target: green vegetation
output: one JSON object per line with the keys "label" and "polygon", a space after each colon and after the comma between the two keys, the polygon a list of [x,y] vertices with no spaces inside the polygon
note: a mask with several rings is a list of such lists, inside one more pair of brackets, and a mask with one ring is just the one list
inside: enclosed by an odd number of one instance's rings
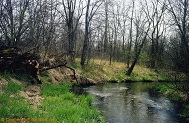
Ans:
{"label": "green vegetation", "polygon": [[174,84],[172,83],[159,83],[161,84],[157,84],[155,87],[156,91],[162,94],[167,96],[169,98],[174,101],[181,101],[182,99],[182,92],[178,91],[179,90],[174,89]]}
{"label": "green vegetation", "polygon": [[15,83],[11,80],[8,82],[8,86],[5,93],[8,93],[13,94],[18,92],[22,87],[21,85]]}
{"label": "green vegetation", "polygon": [[69,123],[73,123],[77,122],[81,123],[86,122],[90,123],[93,122],[103,122],[99,112],[93,107],[91,105],[93,98],[90,96],[81,95],[77,96],[69,91],[69,86],[59,85],[54,85],[52,86],[43,87],[45,88],[42,91],[42,95],[45,99],[43,103],[42,110],[47,113],[44,114],[42,114],[48,118],[54,118],[58,120],[59,121],[63,121]]}
{"label": "green vegetation", "polygon": [[31,107],[29,102],[23,97],[21,97],[19,92],[25,90],[24,86],[16,83],[9,78],[8,80],[8,84],[4,84],[0,85],[0,91],[3,93],[0,93],[0,119],[2,121],[10,122],[9,121],[18,119],[19,121],[22,118],[23,121],[35,122],[42,121],[46,122],[75,123],[81,123],[85,122],[87,123],[104,122],[104,120],[100,115],[99,111],[95,108],[92,105],[93,97],[89,95],[90,96],[82,95],[75,95],[74,93],[70,92],[69,93],[70,87],[70,85],[61,85],[63,84],[51,85],[43,84],[42,91],[41,89],[41,94],[42,98],[44,98],[40,106],[39,106],[35,109]]}
{"label": "green vegetation", "polygon": [[[20,91],[25,91],[27,86],[24,84],[30,85],[29,82],[30,80],[25,76],[21,74],[19,75],[13,75],[9,73],[3,73],[0,77],[5,79],[9,82],[6,84],[1,84],[0,87],[1,94],[0,95],[0,118],[35,118],[32,120],[36,120],[42,118],[41,120],[51,120],[59,122],[74,122],[72,123],[79,122],[105,122],[103,117],[100,116],[100,112],[92,106],[93,97],[89,95],[88,96],[84,95],[77,95],[69,91],[71,86],[71,84],[65,80],[63,82],[59,82],[53,85],[51,79],[47,73],[42,73],[41,78],[43,82],[40,96],[43,98],[40,106],[38,106],[35,110],[25,98],[20,96]],[[123,80],[128,79],[135,81],[142,81],[149,80],[153,81],[162,80],[167,80],[167,77],[156,72],[152,69],[147,68],[143,66],[136,65],[133,72],[130,76],[126,76],[125,72],[126,68],[124,63],[114,62],[110,65],[108,61],[102,60],[96,60],[90,61],[88,65],[82,70],[79,63],[79,59],[76,59],[76,63],[70,65],[75,69],[77,73],[88,78],[96,80],[102,80],[106,82],[113,80],[119,82]],[[170,83],[166,83],[164,84],[155,84],[156,86],[152,89],[167,96],[171,99],[175,101],[181,101],[183,98],[183,93],[179,91],[175,91],[174,86],[174,84]],[[189,105],[185,104],[183,110],[182,114],[188,117],[189,111]],[[20,84],[13,81],[15,80],[10,78],[14,78],[23,81],[28,83],[22,83]],[[149,87],[151,87],[150,84],[149,82]]]}
{"label": "green vegetation", "polygon": [[164,95],[173,101],[179,102],[183,103],[182,104],[183,111],[182,109],[181,114],[187,117],[189,117],[189,107],[188,100],[189,96],[188,98],[187,95],[189,92],[184,92],[180,90],[176,89],[176,87],[179,88],[183,87],[183,85],[184,84],[184,86],[188,86],[185,83],[179,83],[181,84],[175,83],[159,83],[155,85],[153,89],[155,89],[156,92],[160,92],[159,93]]}
{"label": "green vegetation", "polygon": [[[19,96],[18,92],[23,89],[22,85],[17,84],[15,83],[11,80],[9,80],[7,85],[5,84],[0,85],[0,91],[1,89],[2,93],[0,93],[0,114],[1,118],[20,118],[31,117],[31,115],[33,111],[29,106],[29,104],[27,104],[21,96]],[[6,77],[8,77],[7,75]]]}
{"label": "green vegetation", "polygon": [[3,94],[0,97],[1,98],[0,105],[1,103],[0,110],[0,114],[1,118],[19,118],[34,117],[31,114],[33,113],[33,109],[32,109],[28,106],[30,105],[26,103],[20,96],[12,97],[10,99],[10,96]]}
{"label": "green vegetation", "polygon": [[[144,66],[136,65],[131,76],[127,76],[126,73],[127,67],[126,69],[126,64],[125,64],[121,62],[113,62],[112,61],[111,66],[108,61],[104,60],[100,60],[96,59],[90,61],[88,65],[82,70],[80,64],[79,65],[80,59],[76,59],[76,64],[75,62],[74,67],[78,73],[88,78],[90,78],[96,80],[110,81],[113,80],[118,82],[123,81],[126,79],[136,81],[156,81],[161,80],[159,81],[167,80],[167,78],[163,73],[161,74],[157,73],[154,69],[147,68]],[[75,67],[76,66],[78,67]]]}
{"label": "green vegetation", "polygon": [[68,93],[69,91],[69,85],[52,85],[50,86],[44,86],[41,92],[42,95],[49,96],[57,96]]}
{"label": "green vegetation", "polygon": [[187,117],[189,117],[189,104],[184,104],[183,108],[184,106],[184,110],[182,112],[183,115]]}

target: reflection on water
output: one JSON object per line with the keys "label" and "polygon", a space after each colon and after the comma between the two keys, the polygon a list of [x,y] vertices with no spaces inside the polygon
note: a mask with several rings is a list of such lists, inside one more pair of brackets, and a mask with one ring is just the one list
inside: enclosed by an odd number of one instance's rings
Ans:
{"label": "reflection on water", "polygon": [[93,86],[86,88],[85,89],[86,92],[90,94],[95,95],[95,98],[94,105],[101,110],[103,116],[104,115],[106,119],[109,123],[180,123],[187,122],[182,119],[178,118],[177,114],[176,113],[176,106],[167,99],[165,98],[149,92],[150,83],[121,83],[123,84],[113,83],[115,84],[110,84],[98,86]]}

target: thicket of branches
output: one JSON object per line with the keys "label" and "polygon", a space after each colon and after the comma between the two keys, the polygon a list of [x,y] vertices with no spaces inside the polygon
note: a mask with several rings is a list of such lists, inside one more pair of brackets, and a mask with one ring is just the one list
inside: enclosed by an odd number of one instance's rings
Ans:
{"label": "thicket of branches", "polygon": [[77,57],[81,58],[81,65],[84,67],[90,59],[95,58],[110,60],[110,65],[112,61],[118,61],[125,62],[127,67],[128,67],[127,74],[130,75],[136,63],[140,63],[157,70],[163,68],[168,70],[185,73],[185,75],[189,76],[189,0],[145,0],[137,1],[133,0],[127,2],[123,0],[118,1],[106,0],[21,0],[0,0],[0,45],[3,46],[17,47],[23,50],[23,52],[33,49],[44,58],[48,58],[54,55],[59,56],[66,55],[67,61],[74,62],[75,58]]}

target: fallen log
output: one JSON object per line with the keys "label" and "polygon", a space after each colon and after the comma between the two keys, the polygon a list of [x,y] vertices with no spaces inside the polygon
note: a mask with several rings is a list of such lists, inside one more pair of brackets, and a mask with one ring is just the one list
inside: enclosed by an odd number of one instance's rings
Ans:
{"label": "fallen log", "polygon": [[[40,83],[41,85],[41,81],[39,78],[39,72],[48,71],[46,70],[54,69],[60,67],[65,67],[69,69],[73,72],[73,76],[77,83],[78,83],[77,76],[76,78],[76,73],[74,69],[68,66],[67,67],[67,62],[61,63],[60,61],[60,63],[55,60],[56,63],[55,65],[46,67],[40,68],[44,63],[39,64],[38,61],[40,58],[37,54],[33,54],[29,52],[32,50],[30,50],[24,53],[21,53],[21,50],[15,47],[0,47],[0,72],[7,71],[13,72],[14,73],[17,71],[22,70],[30,76],[36,79],[39,85]],[[32,83],[34,83],[33,80]],[[57,64],[58,62],[58,65],[56,65]]]}
{"label": "fallen log", "polygon": [[[37,56],[36,54],[28,53],[24,53],[22,54],[20,49],[19,49],[15,47],[7,47],[4,46],[0,47],[0,72],[8,71],[12,73],[16,73],[18,71],[23,71],[29,75],[31,79],[33,78],[37,80],[38,84],[41,84],[41,81],[38,76],[39,72],[39,63],[37,61]],[[32,85],[34,83],[33,79],[32,81]]]}

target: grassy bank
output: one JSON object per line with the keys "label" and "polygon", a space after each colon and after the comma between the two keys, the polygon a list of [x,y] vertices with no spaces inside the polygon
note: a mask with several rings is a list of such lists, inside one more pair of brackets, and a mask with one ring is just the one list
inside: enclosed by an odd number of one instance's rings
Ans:
{"label": "grassy bank", "polygon": [[162,74],[160,74],[156,72],[152,69],[140,65],[136,65],[131,76],[127,76],[126,73],[127,68],[125,63],[117,62],[112,62],[111,66],[109,63],[109,61],[96,59],[90,61],[88,65],[83,69],[81,69],[81,65],[79,64],[80,60],[81,59],[76,59],[76,63],[70,65],[79,73],[79,74],[91,79],[93,79],[97,81],[101,80],[106,81],[116,81],[118,82],[126,80],[139,81],[158,81],[158,80],[162,81],[168,79]]}
{"label": "grassy bank", "polygon": [[[93,97],[89,95],[88,96],[84,95],[77,95],[69,91],[71,86],[70,83],[63,81],[53,84],[51,78],[46,75],[42,75],[41,78],[44,81],[40,88],[38,86],[34,86],[30,84],[30,78],[23,74],[13,75],[8,73],[0,74],[0,117],[2,122],[14,122],[15,120],[25,122],[23,121],[30,122],[55,122],[74,123],[76,122],[81,123],[86,122],[90,123],[101,122],[105,122],[103,118],[101,117],[100,113],[97,109],[92,106]],[[101,80],[105,82],[108,81],[113,80],[118,82],[127,79],[138,80],[138,81],[146,79],[156,79],[156,73],[149,69],[140,66],[136,66],[133,73],[130,77],[125,74],[126,69],[124,63],[112,62],[111,66],[108,61],[102,60],[94,60],[89,63],[83,70],[79,63],[79,59],[76,59],[76,63],[71,65],[79,74],[86,77],[97,81]],[[32,91],[36,91],[34,90],[38,89],[40,93],[32,93]],[[31,91],[27,90],[32,87],[36,87]]]}
{"label": "grassy bank", "polygon": [[[105,122],[101,116],[98,110],[92,106],[93,97],[89,95],[77,95],[69,91],[71,86],[71,84],[64,79],[60,79],[59,72],[56,76],[62,81],[57,82],[53,84],[51,77],[47,76],[50,74],[41,74],[41,76],[43,83],[40,88],[40,92],[36,93],[31,97],[27,95],[34,91],[40,87],[38,86],[28,93],[29,87],[34,87],[30,83],[29,78],[22,74],[14,76],[8,73],[6,73],[0,76],[0,84],[0,115],[1,121],[12,120],[18,119],[19,120],[36,122],[40,120],[46,122],[66,122],[64,123],[87,122],[89,123],[94,122]],[[114,81],[119,82],[127,80],[138,81],[147,81],[145,80],[156,81],[160,80],[162,81],[168,79],[162,74],[158,73],[153,70],[140,65],[136,65],[131,76],[128,76],[125,74],[127,69],[125,63],[114,62],[110,65],[108,61],[102,60],[91,60],[87,66],[83,70],[79,64],[80,60],[76,58],[76,63],[69,65],[75,69],[77,73],[87,78],[94,79],[92,80],[105,82]],[[161,93],[165,93],[171,97],[172,90],[167,91],[167,87],[163,85],[158,85],[156,90]],[[188,114],[189,106],[184,104],[183,114]],[[35,105],[35,109],[32,105],[36,103],[37,98],[38,100],[37,105]],[[181,97],[174,97],[179,99],[183,97]],[[54,71],[53,75],[56,73]],[[15,78],[17,79],[10,79]]]}
{"label": "grassy bank", "polygon": [[175,88],[182,88],[183,86],[187,87],[188,86],[187,84],[189,83],[180,83],[176,82],[178,83],[160,83],[156,84],[156,85],[153,89],[157,92],[158,92],[163,95],[169,98],[170,100],[180,103],[181,105],[182,110],[179,111],[183,116],[188,117],[189,117],[189,110],[188,95],[187,95],[189,92],[184,92],[177,89]]}
{"label": "grassy bank", "polygon": [[100,113],[91,105],[92,103],[93,97],[91,96],[80,95],[76,95],[70,92],[69,91],[69,86],[67,85],[54,85],[52,86],[48,86],[44,87],[42,91],[42,95],[45,99],[43,104],[42,106],[42,110],[45,112],[49,112],[47,113],[43,113],[43,115],[47,117],[52,118],[52,117],[62,122],[62,121],[70,123],[71,122],[75,123],[76,122],[80,123],[87,122],[91,123],[92,122],[102,122],[102,118],[100,117]]}
{"label": "grassy bank", "polygon": [[[21,95],[22,91],[25,95],[30,92],[26,92],[28,88],[26,87],[36,87],[30,85],[30,86],[15,82],[11,79],[6,80],[1,77],[0,92],[0,117],[1,122],[14,122],[18,121],[25,122],[23,121],[30,122],[58,122],[63,123],[61,122],[68,123],[81,123],[85,122],[89,123],[94,122],[104,122],[102,117],[100,115],[99,111],[91,105],[93,98],[92,96],[80,95],[76,95],[68,90],[70,90],[70,85],[61,85],[63,84],[55,85],[42,85],[40,92],[38,95],[30,94],[31,97],[26,98]],[[38,98],[43,99],[40,103],[36,108],[33,108],[31,103],[34,101],[33,104]],[[27,100],[31,98],[34,100]]]}

